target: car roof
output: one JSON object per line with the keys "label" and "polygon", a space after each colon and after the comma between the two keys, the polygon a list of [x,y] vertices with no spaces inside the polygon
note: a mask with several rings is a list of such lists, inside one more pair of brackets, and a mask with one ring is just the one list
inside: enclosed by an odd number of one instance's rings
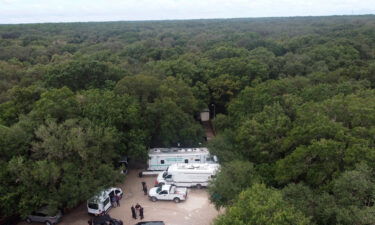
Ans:
{"label": "car roof", "polygon": [[88,202],[93,203],[97,203],[98,201],[101,202],[99,201],[104,201],[107,197],[111,191],[117,190],[121,190],[122,192],[121,188],[114,187],[110,187],[110,188],[105,189],[99,192],[94,196],[89,199]]}
{"label": "car roof", "polygon": [[163,185],[162,188],[163,192],[165,190],[169,191],[169,190],[172,185]]}
{"label": "car roof", "polygon": [[122,189],[117,187],[111,187],[105,190],[105,191],[109,192],[108,193],[115,190],[121,190],[122,192]]}
{"label": "car roof", "polygon": [[89,199],[88,202],[93,203],[99,203],[97,202],[103,201],[108,197],[109,193],[107,190],[102,190],[104,191],[101,191],[94,196]]}

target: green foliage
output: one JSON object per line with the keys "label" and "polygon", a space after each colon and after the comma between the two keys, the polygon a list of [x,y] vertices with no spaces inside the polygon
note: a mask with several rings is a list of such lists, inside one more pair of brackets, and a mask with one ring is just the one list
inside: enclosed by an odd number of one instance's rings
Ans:
{"label": "green foliage", "polygon": [[11,100],[8,101],[0,105],[0,119],[4,121],[6,125],[11,125],[18,121],[18,117],[23,114],[26,114],[30,112],[35,101],[39,100],[40,96],[42,92],[42,89],[35,85],[33,85],[26,87],[20,87],[16,86],[9,90]]}
{"label": "green foliage", "polygon": [[337,204],[336,215],[337,223],[342,224],[370,224],[374,222],[375,218],[373,205],[375,201],[375,180],[373,176],[374,171],[368,168],[365,164],[361,164],[354,170],[343,173],[338,179],[334,180],[332,191]]}
{"label": "green foliage", "polygon": [[220,171],[215,179],[211,183],[209,187],[210,200],[214,203],[217,208],[227,206],[233,204],[238,194],[255,183],[260,181],[260,179],[256,172],[252,163],[245,161],[234,160],[223,165]]}
{"label": "green foliage", "polygon": [[291,183],[289,185],[282,189],[283,198],[287,205],[293,206],[301,211],[307,217],[311,218],[312,221],[317,224],[336,224],[335,211],[337,206],[334,197],[326,192],[322,191],[315,191],[302,183],[297,184]]}
{"label": "green foliage", "polygon": [[[375,30],[374,16],[239,19],[219,20],[167,21],[10,25],[0,25],[0,214],[25,214],[48,202],[51,210],[63,207],[73,207],[99,189],[113,183],[118,174],[113,167],[119,157],[125,154],[136,160],[145,161],[148,147],[197,146],[203,141],[203,129],[197,120],[200,110],[215,107],[214,127],[218,136],[207,144],[212,154],[218,155],[222,164],[222,171],[213,187],[220,195],[210,195],[217,206],[234,205],[239,193],[260,180],[271,186],[281,189],[284,200],[280,200],[278,191],[256,186],[274,199],[265,202],[249,201],[233,210],[236,215],[229,223],[224,216],[217,220],[227,224],[249,224],[243,215],[254,215],[254,224],[282,224],[289,218],[290,224],[307,223],[299,213],[294,213],[296,208],[316,224],[373,224],[372,175],[375,167],[375,99],[374,84]],[[270,216],[264,218],[262,209],[272,208]],[[227,213],[233,216],[229,206]],[[47,194],[51,200],[46,202]],[[273,220],[264,222],[269,217]]]}
{"label": "green foliage", "polygon": [[183,111],[180,106],[176,104],[173,100],[169,98],[155,100],[155,102],[149,105],[146,112],[147,116],[149,129],[151,130],[151,138],[152,136],[151,144],[154,146],[176,146],[179,142],[183,146],[197,146],[198,143],[202,141],[203,137],[203,131],[202,127],[194,122],[192,117],[188,114]]}
{"label": "green foliage", "polygon": [[215,221],[214,225],[261,225],[265,224],[274,225],[287,225],[291,224],[302,225],[312,224],[307,216],[306,218],[298,209],[291,206],[286,205],[286,202],[282,198],[282,194],[276,190],[268,188],[262,184],[254,184],[252,187],[242,192],[232,206],[230,206],[224,214],[219,216]]}
{"label": "green foliage", "polygon": [[215,103],[220,105],[221,106],[225,106],[239,91],[241,87],[241,83],[239,78],[234,76],[231,76],[227,74],[223,74],[216,78],[209,80],[208,86],[211,92],[212,99],[216,102]]}
{"label": "green foliage", "polygon": [[322,140],[313,142],[307,147],[298,147],[294,152],[283,159],[277,162],[276,173],[276,179],[282,183],[287,183],[291,181],[304,180],[312,185],[321,185],[335,177],[339,173],[342,162],[343,153],[344,146],[340,143],[335,141],[322,139]]}
{"label": "green foliage", "polygon": [[158,95],[158,89],[160,86],[161,81],[153,76],[137,75],[135,76],[127,76],[120,80],[117,84],[115,88],[115,92],[119,94],[127,94],[136,98],[141,105],[143,109],[146,107],[147,103],[152,103]]}
{"label": "green foliage", "polygon": [[51,121],[47,121],[45,125],[41,125],[35,132],[36,136],[40,142],[34,142],[33,145],[34,158],[46,159],[60,161],[67,158],[71,160],[88,162],[88,159],[97,158],[104,162],[110,162],[110,159],[115,158],[115,147],[119,140],[115,129],[98,127],[90,124],[92,122],[84,120],[80,122],[73,120],[67,120],[61,125]]}
{"label": "green foliage", "polygon": [[311,217],[318,224],[343,224],[347,225],[352,224],[372,224],[374,220],[374,208],[373,210],[375,183],[373,177],[373,170],[364,164],[358,164],[356,169],[342,173],[341,175],[332,182],[332,188],[330,192],[324,191],[315,191],[302,184],[290,184],[282,190],[284,200],[288,202],[288,204],[293,205],[302,211],[306,216]]}
{"label": "green foliage", "polygon": [[255,114],[251,120],[245,120],[242,125],[238,128],[237,132],[236,141],[239,148],[243,150],[242,154],[247,158],[252,159],[252,161],[260,163],[265,162],[272,162],[280,158],[283,154],[281,146],[283,142],[283,137],[285,137],[291,126],[290,118],[284,113],[282,107],[277,103],[273,105],[266,106],[262,112]]}
{"label": "green foliage", "polygon": [[78,116],[80,112],[79,111],[78,102],[76,97],[72,91],[68,87],[64,87],[60,89],[51,89],[50,91],[44,92],[39,100],[35,102],[31,115],[36,119],[40,120],[52,118],[61,121],[66,120],[64,119],[74,118]]}
{"label": "green foliage", "polygon": [[103,91],[95,89],[92,89],[81,93],[78,97],[80,104],[83,117],[87,118],[96,124],[102,127],[115,127],[121,138],[121,143],[117,147],[117,151],[123,155],[127,155],[136,158],[141,159],[145,157],[147,149],[146,145],[148,142],[148,137],[149,133],[145,129],[146,125],[142,119],[141,111],[138,103],[131,97],[127,95],[118,95],[111,91]]}
{"label": "green foliage", "polygon": [[31,139],[32,139],[31,135],[24,130],[23,130],[21,126],[17,125],[15,125],[9,128],[7,127],[2,127],[0,124],[0,159],[6,161],[10,160],[14,155],[23,155],[27,154],[28,149],[28,145]]}
{"label": "green foliage", "polygon": [[34,133],[39,140],[32,143],[32,159],[26,159],[23,157],[14,157],[9,163],[9,172],[17,181],[20,186],[16,191],[19,196],[20,211],[23,215],[27,215],[32,209],[44,205],[48,205],[53,208],[59,208],[72,207],[91,196],[96,191],[100,188],[111,185],[119,178],[119,172],[110,167],[110,163],[117,158],[116,147],[119,141],[119,137],[115,130],[110,128],[102,128],[94,125],[89,121],[85,120],[81,121],[72,120],[68,120],[61,124],[49,120],[45,125],[41,125]]}
{"label": "green foliage", "polygon": [[106,82],[111,81],[116,81],[120,79],[122,75],[119,69],[110,64],[94,60],[88,59],[79,59],[58,64],[52,67],[45,76],[44,79],[47,86],[56,88],[60,88],[66,86],[74,91],[82,89],[95,88],[101,88],[105,87]]}

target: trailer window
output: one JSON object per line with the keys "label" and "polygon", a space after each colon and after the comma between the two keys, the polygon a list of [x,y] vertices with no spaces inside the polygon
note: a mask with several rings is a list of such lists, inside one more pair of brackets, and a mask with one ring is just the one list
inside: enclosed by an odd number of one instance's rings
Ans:
{"label": "trailer window", "polygon": [[161,160],[160,163],[163,164],[165,163],[164,160]]}
{"label": "trailer window", "polygon": [[185,159],[184,162],[187,163],[188,163],[188,159]]}

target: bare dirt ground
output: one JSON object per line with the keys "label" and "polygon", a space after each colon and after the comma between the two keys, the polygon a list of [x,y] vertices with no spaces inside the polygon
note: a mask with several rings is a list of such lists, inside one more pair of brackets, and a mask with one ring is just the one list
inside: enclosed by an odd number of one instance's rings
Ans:
{"label": "bare dirt ground", "polygon": [[[164,221],[168,225],[210,225],[214,219],[219,213],[209,201],[207,191],[204,189],[199,190],[194,188],[188,189],[188,193],[187,200],[179,203],[175,203],[172,201],[163,201],[151,202],[143,192],[141,182],[145,181],[149,189],[154,186],[154,184],[156,177],[152,176],[140,178],[137,176],[139,171],[137,170],[131,170],[127,176],[125,182],[119,185],[124,192],[124,195],[120,202],[120,207],[113,208],[109,210],[109,215],[114,218],[121,219],[124,223],[124,225],[132,225],[142,221],[138,218],[137,220],[133,219],[132,220],[130,206],[139,203],[144,209],[144,217],[143,221],[153,221],[151,220]],[[87,213],[86,204],[83,204],[70,212],[64,215],[62,221],[58,225],[86,225],[90,217]],[[17,225],[27,225],[27,222],[22,222]],[[40,225],[40,223],[31,223],[34,225]]]}

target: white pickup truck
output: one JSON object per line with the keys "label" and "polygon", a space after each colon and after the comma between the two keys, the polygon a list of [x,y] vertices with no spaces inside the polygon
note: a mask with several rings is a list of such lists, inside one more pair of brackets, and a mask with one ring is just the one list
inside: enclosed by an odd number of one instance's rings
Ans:
{"label": "white pickup truck", "polygon": [[187,196],[187,188],[178,188],[174,185],[162,185],[164,186],[155,187],[150,189],[149,194],[149,198],[154,202],[158,200],[172,200],[177,203],[178,203],[182,200],[185,200]]}

